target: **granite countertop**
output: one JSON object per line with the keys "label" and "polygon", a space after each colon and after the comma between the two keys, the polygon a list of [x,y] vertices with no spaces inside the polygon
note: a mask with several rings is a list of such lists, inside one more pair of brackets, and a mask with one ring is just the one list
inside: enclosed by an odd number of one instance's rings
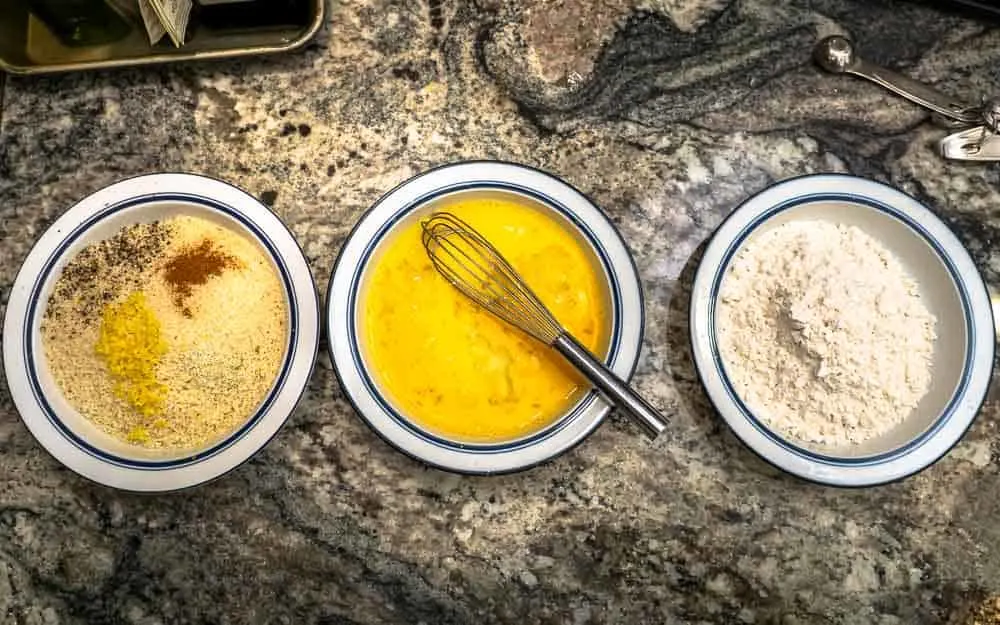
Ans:
{"label": "granite countertop", "polygon": [[76,199],[123,177],[154,171],[194,171],[232,181],[267,201],[300,239],[322,292],[339,247],[355,221],[381,194],[418,171],[460,159],[497,157],[554,171],[590,195],[613,216],[634,252],[647,295],[647,340],[635,382],[673,420],[667,434],[651,444],[629,423],[615,417],[578,448],[547,465],[519,475],[471,479],[427,469],[389,448],[362,423],[344,399],[324,353],[304,400],[280,435],[254,461],[215,483],[173,496],[132,496],[94,485],[63,469],[33,442],[0,384],[0,622],[13,624],[322,623],[622,623],[955,624],[965,608],[1000,590],[1000,406],[994,392],[964,442],[933,468],[900,483],[861,491],[814,486],[778,473],[741,446],[712,411],[696,380],[685,336],[687,296],[699,246],[740,199],[782,178],[810,172],[846,171],[892,183],[927,203],[957,230],[993,287],[1000,287],[1000,166],[942,161],[932,148],[940,134],[923,111],[861,80],[822,74],[808,60],[818,36],[849,32],[866,55],[968,99],[1000,92],[1000,29],[905,2],[652,0],[334,0],[325,31],[301,52],[268,59],[6,80],[0,126],[0,303],[4,303],[19,263],[45,226]]}

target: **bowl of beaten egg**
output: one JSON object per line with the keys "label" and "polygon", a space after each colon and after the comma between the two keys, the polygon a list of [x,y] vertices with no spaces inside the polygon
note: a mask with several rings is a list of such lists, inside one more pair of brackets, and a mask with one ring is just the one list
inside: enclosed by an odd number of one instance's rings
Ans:
{"label": "bowl of beaten egg", "polygon": [[462,473],[490,474],[522,470],[552,458],[581,441],[601,423],[610,406],[554,351],[475,306],[437,274],[421,243],[421,222],[436,211],[448,211],[467,221],[500,250],[560,322],[619,376],[628,379],[637,363],[643,328],[642,294],[633,261],[618,232],[601,210],[580,193],[557,178],[529,167],[497,162],[467,162],[441,167],[413,178],[383,197],[356,225],[337,260],[328,291],[327,322],[331,357],[347,396],[365,421],[385,440],[404,453],[433,466]]}
{"label": "bowl of beaten egg", "polygon": [[318,350],[319,304],[308,266],[293,236],[268,208],[241,190],[220,181],[188,174],[154,174],[125,180],[95,192],[69,209],[41,236],[24,261],[12,288],[3,331],[4,367],[13,400],[25,424],[41,445],[68,468],[98,483],[132,491],[161,492],[193,486],[222,475],[259,451],[286,421],[305,388]]}

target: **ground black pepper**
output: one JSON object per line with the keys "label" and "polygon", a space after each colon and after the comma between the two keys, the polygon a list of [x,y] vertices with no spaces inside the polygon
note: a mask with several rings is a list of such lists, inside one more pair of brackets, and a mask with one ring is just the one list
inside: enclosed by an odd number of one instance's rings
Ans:
{"label": "ground black pepper", "polygon": [[71,308],[84,315],[97,314],[105,305],[127,290],[132,290],[141,286],[121,277],[127,273],[138,274],[140,270],[148,266],[162,253],[170,239],[170,230],[158,222],[146,224],[134,224],[126,227],[113,237],[84,248],[66,265],[49,300],[47,314],[58,315],[63,304],[72,303]]}

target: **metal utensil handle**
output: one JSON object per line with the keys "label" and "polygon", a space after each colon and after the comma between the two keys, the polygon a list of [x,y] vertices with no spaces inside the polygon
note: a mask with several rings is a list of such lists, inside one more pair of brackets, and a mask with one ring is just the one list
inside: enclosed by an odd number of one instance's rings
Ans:
{"label": "metal utensil handle", "polygon": [[832,35],[819,40],[813,50],[813,57],[819,66],[829,72],[836,74],[848,73],[871,81],[952,121],[945,125],[953,128],[957,123],[968,125],[981,123],[982,109],[975,107],[969,107],[925,84],[909,77],[876,65],[859,56],[852,41],[842,35]]}
{"label": "metal utensil handle", "polygon": [[947,95],[923,83],[891,70],[877,66],[864,59],[859,58],[846,72],[869,80],[913,102],[939,114],[964,123],[978,123],[982,115],[974,108],[965,106]]}
{"label": "metal utensil handle", "polygon": [[629,415],[633,420],[643,427],[648,438],[654,438],[666,428],[666,421],[664,417],[598,360],[569,334],[563,333],[553,342],[553,347],[558,351],[586,377],[603,394],[618,408]]}

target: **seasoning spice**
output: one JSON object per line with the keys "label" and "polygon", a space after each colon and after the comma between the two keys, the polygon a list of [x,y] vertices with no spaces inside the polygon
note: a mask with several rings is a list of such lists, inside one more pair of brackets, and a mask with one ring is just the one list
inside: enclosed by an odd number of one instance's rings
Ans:
{"label": "seasoning spice", "polygon": [[104,311],[98,340],[95,346],[96,353],[104,359],[110,374],[115,380],[114,392],[143,416],[151,416],[162,411],[167,389],[156,377],[156,368],[161,358],[167,351],[167,344],[161,339],[160,323],[147,304],[145,296],[140,290],[132,293],[121,303],[107,305]]}
{"label": "seasoning spice", "polygon": [[196,245],[186,248],[169,260],[165,265],[164,278],[173,289],[175,303],[188,318],[193,314],[186,302],[193,292],[193,287],[204,284],[212,277],[221,275],[224,270],[237,267],[238,263],[235,258],[217,249],[211,240],[205,238]]}
{"label": "seasoning spice", "polygon": [[47,315],[58,315],[72,310],[81,315],[95,314],[105,305],[123,293],[138,289],[140,285],[140,274],[163,252],[170,237],[169,228],[158,222],[131,224],[108,239],[84,248],[63,268],[47,306]]}

